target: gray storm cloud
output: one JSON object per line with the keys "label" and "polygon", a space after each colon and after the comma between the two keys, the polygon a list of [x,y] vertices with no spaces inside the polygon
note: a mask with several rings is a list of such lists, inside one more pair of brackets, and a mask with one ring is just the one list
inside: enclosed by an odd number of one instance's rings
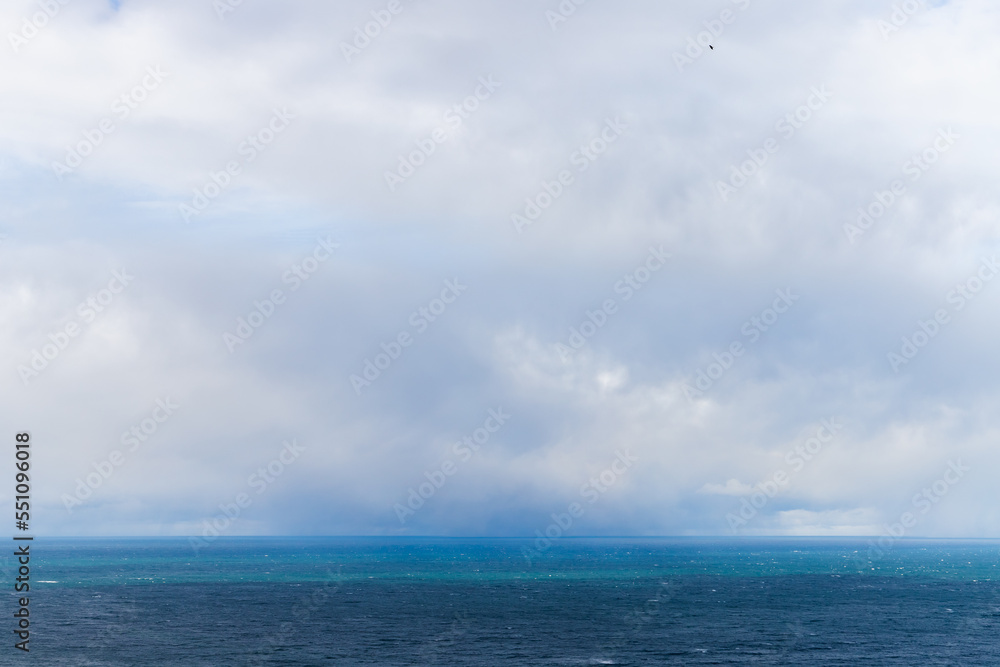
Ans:
{"label": "gray storm cloud", "polygon": [[[991,279],[998,251],[995,183],[998,8],[986,1],[782,3],[532,2],[307,2],[268,6],[246,2],[19,2],[0,9],[7,42],[0,75],[9,103],[0,110],[2,369],[0,391],[8,433],[30,429],[36,442],[38,530],[52,535],[200,534],[244,493],[249,499],[228,533],[534,535],[579,502],[573,534],[880,534],[907,510],[919,514],[912,535],[997,536],[996,487],[983,472],[996,462],[997,285]],[[926,504],[914,502],[958,460],[971,469]],[[818,450],[809,441],[830,418],[844,426]],[[268,469],[292,440],[304,448],[294,461]],[[491,410],[511,415],[481,442]],[[165,420],[159,402],[179,405]]]}

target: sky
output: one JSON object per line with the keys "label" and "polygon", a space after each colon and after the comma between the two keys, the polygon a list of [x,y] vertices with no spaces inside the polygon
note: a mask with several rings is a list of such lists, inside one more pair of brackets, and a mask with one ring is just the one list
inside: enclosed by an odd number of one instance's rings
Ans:
{"label": "sky", "polygon": [[[337,2],[14,0],[0,7],[0,81],[6,102],[0,108],[0,409],[5,435],[32,434],[32,529],[42,535],[446,535],[451,536],[736,535],[1000,536],[996,335],[1000,297],[996,170],[1000,6],[986,0],[781,2],[521,1],[470,3],[451,0]],[[14,484],[4,484],[0,502],[13,502]]]}

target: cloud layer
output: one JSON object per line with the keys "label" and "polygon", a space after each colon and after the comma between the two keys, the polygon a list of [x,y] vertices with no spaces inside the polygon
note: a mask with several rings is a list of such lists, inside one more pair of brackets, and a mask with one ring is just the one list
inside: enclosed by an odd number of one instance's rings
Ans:
{"label": "cloud layer", "polygon": [[[676,8],[652,1],[461,4],[457,1],[262,4],[258,2],[9,2],[0,12],[7,39],[0,77],[10,103],[0,109],[1,234],[2,398],[9,433],[30,429],[35,440],[37,530],[48,534],[197,534],[242,493],[251,499],[229,534],[532,535],[575,501],[585,508],[573,534],[879,534],[907,510],[920,516],[911,535],[1000,535],[995,486],[986,471],[999,462],[995,338],[998,323],[996,153],[1000,9],[985,1],[878,3],[843,0],[818,7],[748,0]],[[942,495],[932,490],[953,463],[970,469]],[[279,457],[292,440],[304,449],[298,458]]]}

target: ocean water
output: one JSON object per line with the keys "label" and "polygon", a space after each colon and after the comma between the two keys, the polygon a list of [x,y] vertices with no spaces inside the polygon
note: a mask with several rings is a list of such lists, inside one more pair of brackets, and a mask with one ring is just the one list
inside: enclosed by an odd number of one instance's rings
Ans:
{"label": "ocean water", "polygon": [[[900,540],[887,550],[873,550],[865,540],[561,539],[527,558],[522,550],[535,548],[530,540],[331,538],[223,538],[196,553],[184,539],[36,539],[32,546],[30,655],[13,649],[15,594],[8,593],[7,646],[0,650],[0,664],[71,665],[850,665],[1000,665],[1000,543]],[[13,558],[0,560],[11,592]]]}

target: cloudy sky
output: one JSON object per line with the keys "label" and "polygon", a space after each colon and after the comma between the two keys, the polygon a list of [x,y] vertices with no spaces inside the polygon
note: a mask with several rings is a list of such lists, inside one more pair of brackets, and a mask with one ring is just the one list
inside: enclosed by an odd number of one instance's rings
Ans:
{"label": "cloudy sky", "polygon": [[[1000,300],[996,171],[1000,7],[990,0],[781,2],[521,1],[467,3],[450,0],[340,2],[13,0],[0,9],[5,44],[0,49],[0,235],[0,394],[5,436],[31,431],[33,531],[53,535],[189,535],[239,509],[225,534],[532,535],[573,511],[570,535],[880,534],[909,512],[906,535],[1000,536],[996,333]],[[12,502],[12,482],[0,490],[0,501]]]}

